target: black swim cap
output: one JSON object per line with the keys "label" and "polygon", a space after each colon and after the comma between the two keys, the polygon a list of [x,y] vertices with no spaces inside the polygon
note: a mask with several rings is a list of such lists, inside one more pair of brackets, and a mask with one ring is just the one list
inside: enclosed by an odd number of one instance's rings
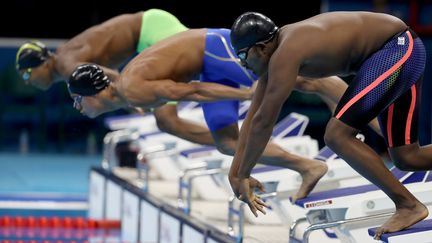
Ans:
{"label": "black swim cap", "polygon": [[40,65],[44,62],[46,61],[49,56],[49,52],[47,48],[42,42],[38,41],[31,41],[23,44],[19,49],[16,56],[16,69],[18,70],[36,67]]}
{"label": "black swim cap", "polygon": [[246,12],[237,18],[234,23],[232,27],[230,36],[232,45],[236,53],[243,48],[250,47],[254,45],[259,42],[271,39],[277,31],[278,27],[274,23],[272,20],[262,14],[255,12]]}
{"label": "black swim cap", "polygon": [[68,81],[68,88],[71,93],[77,94],[83,96],[92,96],[98,93],[104,89],[109,85],[110,81],[101,68],[94,64],[83,64],[78,66],[75,70],[71,75]]}

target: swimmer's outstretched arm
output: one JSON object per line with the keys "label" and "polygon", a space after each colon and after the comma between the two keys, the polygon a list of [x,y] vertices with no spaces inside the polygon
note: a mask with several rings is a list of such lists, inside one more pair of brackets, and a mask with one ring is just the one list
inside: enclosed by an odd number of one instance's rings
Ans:
{"label": "swimmer's outstretched arm", "polygon": [[237,198],[248,204],[249,208],[253,212],[255,216],[258,216],[257,212],[258,210],[265,214],[265,209],[264,211],[265,204],[260,198],[255,196],[254,193],[255,188],[257,188],[264,192],[262,184],[254,178],[250,177],[250,172],[247,176],[238,174],[240,170],[244,171],[250,169],[251,170],[256,164],[257,160],[251,161],[246,161],[245,157],[247,141],[250,139],[249,135],[253,118],[260,107],[266,89],[267,83],[266,78],[261,78],[256,89],[251,106],[250,107],[245,120],[241,128],[239,140],[232,164],[231,165],[229,173],[229,181],[232,189]]}
{"label": "swimmer's outstretched arm", "polygon": [[[274,53],[270,62],[267,81],[260,79],[259,83],[252,102],[251,109],[253,108],[253,114],[249,111],[245,122],[241,130],[240,139],[234,159],[229,174],[229,180],[232,188],[237,197],[248,205],[255,216],[258,216],[257,210],[265,214],[265,203],[258,197],[254,193],[254,189],[259,186],[254,179],[250,175],[252,169],[262,154],[270,138],[273,128],[284,102],[288,97],[294,88],[301,60],[299,56],[293,55],[289,61],[279,60],[281,57]],[[275,63],[275,60],[280,61]]]}
{"label": "swimmer's outstretched arm", "polygon": [[237,147],[237,149],[232,166],[238,165],[237,176],[234,175],[235,171],[230,170],[230,182],[234,192],[239,199],[247,203],[252,212],[258,217],[257,210],[264,212],[263,208],[265,205],[258,196],[257,198],[253,191],[252,178],[250,174],[257,161],[262,154],[270,138],[274,126],[283,104],[294,88],[298,72],[302,58],[298,53],[293,54],[290,60],[275,62],[279,58],[284,58],[274,53],[270,62],[268,72],[267,82],[260,80],[251,105],[256,111],[252,116],[249,112],[245,122],[247,127],[242,128],[240,134],[241,141]]}
{"label": "swimmer's outstretched arm", "polygon": [[179,101],[190,101],[207,102],[223,100],[230,100],[234,99],[241,100],[248,100],[252,98],[252,91],[249,89],[241,89],[219,84],[214,83],[200,82],[178,83],[173,81],[167,80],[159,81],[155,85],[154,89],[157,95],[163,99]]}
{"label": "swimmer's outstretched arm", "polygon": [[[241,165],[241,162],[244,160],[246,143],[249,138],[248,134],[249,135],[251,123],[254,116],[260,106],[266,88],[267,80],[260,79],[253,98],[252,102],[248,111],[245,119],[241,127],[240,132],[237,148],[230,168],[229,175],[231,177],[238,177],[238,171],[241,166],[243,167],[247,166],[245,164]],[[256,161],[251,161],[251,167],[255,166]]]}
{"label": "swimmer's outstretched arm", "polygon": [[143,107],[158,103],[170,101],[188,101],[209,102],[223,100],[250,100],[254,92],[250,89],[240,89],[214,83],[197,82],[181,83],[170,80],[157,80],[147,81],[143,80],[127,85],[130,87],[123,87],[123,92],[129,103],[133,106]]}
{"label": "swimmer's outstretched arm", "polygon": [[[249,128],[241,131],[248,134],[248,138],[245,142],[244,155],[240,162],[240,166],[238,170],[238,176],[241,178],[248,178],[252,169],[256,162],[262,154],[271,136],[274,125],[278,117],[283,104],[295,87],[300,64],[303,59],[304,53],[294,52],[289,61],[285,61],[284,57],[279,53],[275,52],[272,57],[268,66],[268,76],[264,93],[258,109],[252,119]],[[256,93],[258,93],[258,89],[264,84],[259,83]],[[260,102],[254,99],[254,102]]]}

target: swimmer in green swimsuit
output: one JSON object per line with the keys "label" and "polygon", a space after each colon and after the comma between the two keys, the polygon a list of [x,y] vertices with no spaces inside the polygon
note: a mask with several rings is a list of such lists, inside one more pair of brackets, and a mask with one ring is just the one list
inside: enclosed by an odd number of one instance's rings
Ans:
{"label": "swimmer in green swimsuit", "polygon": [[53,83],[60,82],[68,79],[74,69],[81,64],[86,63],[95,63],[101,66],[105,72],[114,80],[119,76],[118,68],[126,62],[135,54],[167,37],[187,29],[175,16],[163,10],[157,9],[152,9],[131,14],[126,14],[120,15],[92,27],[79,34],[58,47],[56,51],[52,52],[47,49],[44,44],[38,41],[33,41],[23,44],[17,52],[16,63],[17,70],[26,83],[46,91]]}

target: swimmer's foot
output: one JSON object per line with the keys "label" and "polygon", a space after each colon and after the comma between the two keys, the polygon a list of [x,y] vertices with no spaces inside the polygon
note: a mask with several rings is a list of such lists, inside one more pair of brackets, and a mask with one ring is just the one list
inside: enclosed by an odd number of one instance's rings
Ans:
{"label": "swimmer's foot", "polygon": [[422,220],[428,216],[428,210],[423,204],[418,201],[417,200],[414,204],[408,207],[399,207],[391,218],[389,219],[379,228],[377,230],[374,237],[375,240],[379,240],[382,234],[387,233],[396,232],[404,229],[409,227],[414,224]]}
{"label": "swimmer's foot", "polygon": [[326,164],[320,161],[316,160],[311,160],[312,164],[312,165],[306,172],[302,173],[301,172],[302,179],[302,183],[299,189],[296,194],[292,197],[292,201],[294,204],[296,200],[299,199],[306,197],[313,189],[317,183],[326,173],[328,169]]}

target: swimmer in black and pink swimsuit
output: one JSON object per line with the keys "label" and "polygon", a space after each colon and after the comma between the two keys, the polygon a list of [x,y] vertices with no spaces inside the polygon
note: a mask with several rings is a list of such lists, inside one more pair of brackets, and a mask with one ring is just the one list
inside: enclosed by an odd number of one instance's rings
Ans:
{"label": "swimmer in black and pink swimsuit", "polygon": [[412,30],[408,29],[390,39],[382,48],[374,53],[368,58],[363,63],[357,72],[356,76],[341,99],[335,111],[335,118],[353,127],[360,129],[369,121],[378,116],[380,123],[382,132],[386,139],[389,147],[396,147],[417,142],[418,136],[417,125],[421,83],[426,60],[426,56],[425,49],[422,42]]}
{"label": "swimmer in black and pink swimsuit", "polygon": [[241,137],[231,169],[230,179],[234,193],[242,200],[247,203],[252,211],[262,210],[262,201],[252,193],[253,186],[248,181],[251,171],[270,137],[272,128],[283,104],[294,88],[297,75],[312,78],[318,78],[333,75],[355,75],[338,104],[334,116],[328,123],[324,138],[327,145],[359,173],[386,193],[396,205],[396,212],[376,232],[375,239],[379,239],[383,233],[399,231],[410,226],[427,217],[429,210],[397,180],[391,174],[380,157],[367,145],[355,138],[358,132],[377,116],[380,121],[382,132],[387,141],[390,155],[395,165],[401,170],[432,170],[432,145],[420,146],[417,139],[418,113],[422,80],[426,59],[425,49],[420,39],[402,20],[387,14],[367,12],[332,12],[320,14],[296,23],[288,24],[279,28],[267,17],[259,13],[249,12],[241,15],[234,23],[231,30],[231,42],[243,65],[260,77],[253,101],[242,129]]}

